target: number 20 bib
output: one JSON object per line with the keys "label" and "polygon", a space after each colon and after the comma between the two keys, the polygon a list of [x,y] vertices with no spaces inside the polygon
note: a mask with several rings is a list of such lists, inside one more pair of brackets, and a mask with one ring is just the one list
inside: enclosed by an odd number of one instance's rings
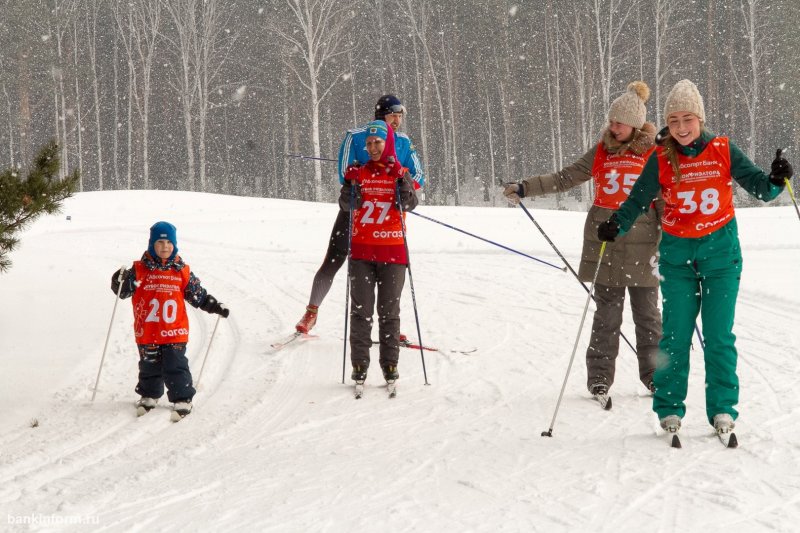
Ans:
{"label": "number 20 bib", "polygon": [[188,283],[190,269],[186,264],[180,272],[171,269],[164,271],[147,269],[141,261],[135,261],[136,278],[140,283],[133,296],[134,324],[135,340],[137,344],[167,344],[188,342],[189,328],[184,299],[184,290]]}
{"label": "number 20 bib", "polygon": [[662,221],[662,227],[665,232],[678,237],[693,238],[703,237],[722,227],[734,218],[732,179],[730,172],[730,151],[727,137],[715,137],[697,157],[692,158],[679,154],[678,161],[681,174],[680,182],[676,183],[675,175],[662,147],[657,148],[659,163],[659,180],[665,205]]}

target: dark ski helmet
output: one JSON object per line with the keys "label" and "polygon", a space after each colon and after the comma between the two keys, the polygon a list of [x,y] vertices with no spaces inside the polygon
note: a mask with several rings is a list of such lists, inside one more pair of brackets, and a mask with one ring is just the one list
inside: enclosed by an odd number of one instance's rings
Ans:
{"label": "dark ski helmet", "polygon": [[387,114],[398,113],[405,113],[406,109],[403,105],[399,98],[394,95],[389,94],[380,97],[375,106],[375,120],[383,120]]}

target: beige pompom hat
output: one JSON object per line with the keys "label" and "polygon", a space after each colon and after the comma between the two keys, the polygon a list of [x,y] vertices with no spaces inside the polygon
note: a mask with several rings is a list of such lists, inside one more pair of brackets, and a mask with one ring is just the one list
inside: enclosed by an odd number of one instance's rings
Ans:
{"label": "beige pompom hat", "polygon": [[705,122],[705,115],[703,99],[696,85],[687,78],[676,83],[667,95],[664,110],[664,115],[665,121],[671,113],[680,112],[690,112],[697,116],[701,121]]}
{"label": "beige pompom hat", "polygon": [[642,81],[634,81],[627,85],[626,92],[614,100],[609,109],[608,116],[608,120],[628,125],[636,129],[641,129],[646,120],[646,108],[645,103],[649,98],[650,94],[650,90],[647,84]]}

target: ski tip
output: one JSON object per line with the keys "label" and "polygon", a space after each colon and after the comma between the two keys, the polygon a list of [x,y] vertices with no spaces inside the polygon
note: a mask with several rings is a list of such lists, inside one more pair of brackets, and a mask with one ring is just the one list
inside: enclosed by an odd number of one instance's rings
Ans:
{"label": "ski tip", "polygon": [[682,448],[682,445],[680,440],[677,434],[673,434],[671,441],[671,447],[674,448],[678,449]]}
{"label": "ski tip", "polygon": [[612,409],[612,401],[611,397],[608,397],[606,404],[603,407],[604,410],[608,411]]}
{"label": "ski tip", "polygon": [[731,433],[730,436],[727,446],[727,448],[738,448],[738,440],[735,434],[736,433]]}

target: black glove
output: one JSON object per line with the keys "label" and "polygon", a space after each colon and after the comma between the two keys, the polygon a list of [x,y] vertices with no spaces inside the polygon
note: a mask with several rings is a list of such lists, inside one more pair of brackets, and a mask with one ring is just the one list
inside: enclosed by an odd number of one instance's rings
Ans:
{"label": "black glove", "polygon": [[608,242],[614,242],[620,231],[620,227],[615,214],[612,214],[610,218],[606,221],[601,223],[598,227],[598,237],[601,241]]}
{"label": "black glove", "polygon": [[360,208],[362,203],[360,185],[358,182],[352,183],[349,181],[345,181],[341,188],[339,200],[339,205],[342,210],[347,211],[351,211],[351,202],[353,208],[356,209]]}
{"label": "black glove", "polygon": [[208,313],[217,314],[221,315],[223,318],[227,318],[230,314],[230,310],[223,304],[219,303],[213,296],[207,294],[206,298],[200,308]]}
{"label": "black glove", "polygon": [[120,298],[126,298],[132,295],[135,289],[135,277],[132,269],[122,269],[122,283],[120,283],[120,270],[115,271],[111,279],[111,289],[115,295],[119,294]]}
{"label": "black glove", "polygon": [[775,185],[781,186],[785,185],[785,178],[791,178],[793,171],[791,164],[782,156],[782,150],[778,149],[776,152],[776,156],[771,165],[771,172],[769,178],[771,182]]}

